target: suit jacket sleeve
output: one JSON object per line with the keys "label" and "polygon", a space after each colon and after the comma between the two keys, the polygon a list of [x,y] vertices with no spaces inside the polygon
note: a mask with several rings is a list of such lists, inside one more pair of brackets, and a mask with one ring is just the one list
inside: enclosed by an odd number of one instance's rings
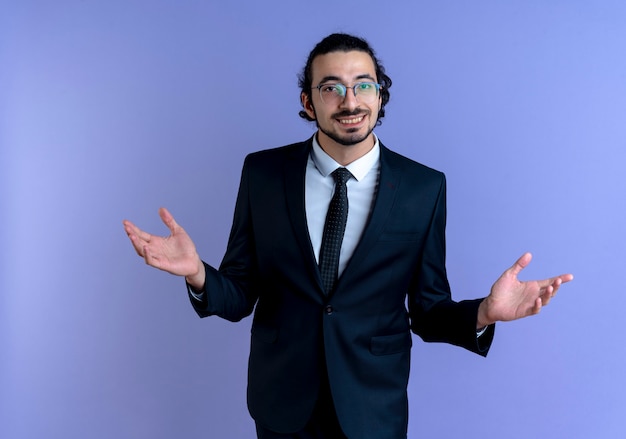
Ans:
{"label": "suit jacket sleeve", "polygon": [[494,335],[494,325],[490,326],[485,333],[477,338],[476,331],[476,326],[478,307],[483,299],[469,300],[457,302],[452,300],[445,267],[446,259],[445,229],[446,225],[446,186],[445,177],[441,174],[440,184],[429,228],[425,238],[423,249],[411,290],[409,294],[409,307],[412,330],[426,342],[444,342],[463,347],[486,357]]}
{"label": "suit jacket sleeve", "polygon": [[189,293],[192,305],[200,317],[216,315],[230,321],[238,321],[251,314],[258,297],[252,286],[257,267],[254,249],[254,238],[249,209],[249,199],[248,158],[246,158],[243,168],[227,250],[218,271],[208,264],[204,263],[206,276],[205,286],[199,298]]}

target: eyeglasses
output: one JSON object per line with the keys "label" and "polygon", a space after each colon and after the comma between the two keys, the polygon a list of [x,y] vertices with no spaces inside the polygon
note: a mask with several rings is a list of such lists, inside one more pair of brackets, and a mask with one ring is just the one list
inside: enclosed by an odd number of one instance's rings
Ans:
{"label": "eyeglasses", "polygon": [[316,87],[319,91],[322,102],[329,105],[337,105],[343,102],[347,93],[347,89],[352,89],[354,95],[357,100],[362,103],[370,103],[376,100],[379,94],[381,86],[380,84],[372,82],[359,82],[350,87],[340,83],[333,83],[321,84]]}

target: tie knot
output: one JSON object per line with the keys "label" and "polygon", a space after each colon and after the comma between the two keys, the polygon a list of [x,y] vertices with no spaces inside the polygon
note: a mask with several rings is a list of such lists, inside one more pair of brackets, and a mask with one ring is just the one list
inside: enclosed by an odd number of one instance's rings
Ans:
{"label": "tie knot", "polygon": [[339,184],[344,185],[352,176],[352,175],[349,170],[348,171],[345,167],[341,167],[333,171],[332,174],[335,180],[336,184]]}

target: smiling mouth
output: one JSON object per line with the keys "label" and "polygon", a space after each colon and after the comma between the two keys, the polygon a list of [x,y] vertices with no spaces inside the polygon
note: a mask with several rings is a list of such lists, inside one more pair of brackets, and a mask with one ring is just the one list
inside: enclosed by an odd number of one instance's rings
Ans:
{"label": "smiling mouth", "polygon": [[361,122],[364,118],[364,115],[360,116],[349,119],[338,119],[339,123],[347,125],[350,124],[357,124]]}

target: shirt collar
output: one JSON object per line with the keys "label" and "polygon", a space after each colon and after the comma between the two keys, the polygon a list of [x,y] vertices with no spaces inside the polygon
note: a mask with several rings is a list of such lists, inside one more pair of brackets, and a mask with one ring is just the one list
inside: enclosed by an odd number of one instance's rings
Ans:
{"label": "shirt collar", "polygon": [[[376,135],[374,134],[375,143],[373,148],[365,155],[345,166],[350,172],[354,178],[358,181],[362,180],[374,166],[377,166],[380,160],[380,148],[379,141]],[[318,171],[325,177],[329,176],[333,171],[342,166],[331,157],[322,149],[317,140],[317,136],[313,136],[312,148],[311,153],[311,157]]]}

